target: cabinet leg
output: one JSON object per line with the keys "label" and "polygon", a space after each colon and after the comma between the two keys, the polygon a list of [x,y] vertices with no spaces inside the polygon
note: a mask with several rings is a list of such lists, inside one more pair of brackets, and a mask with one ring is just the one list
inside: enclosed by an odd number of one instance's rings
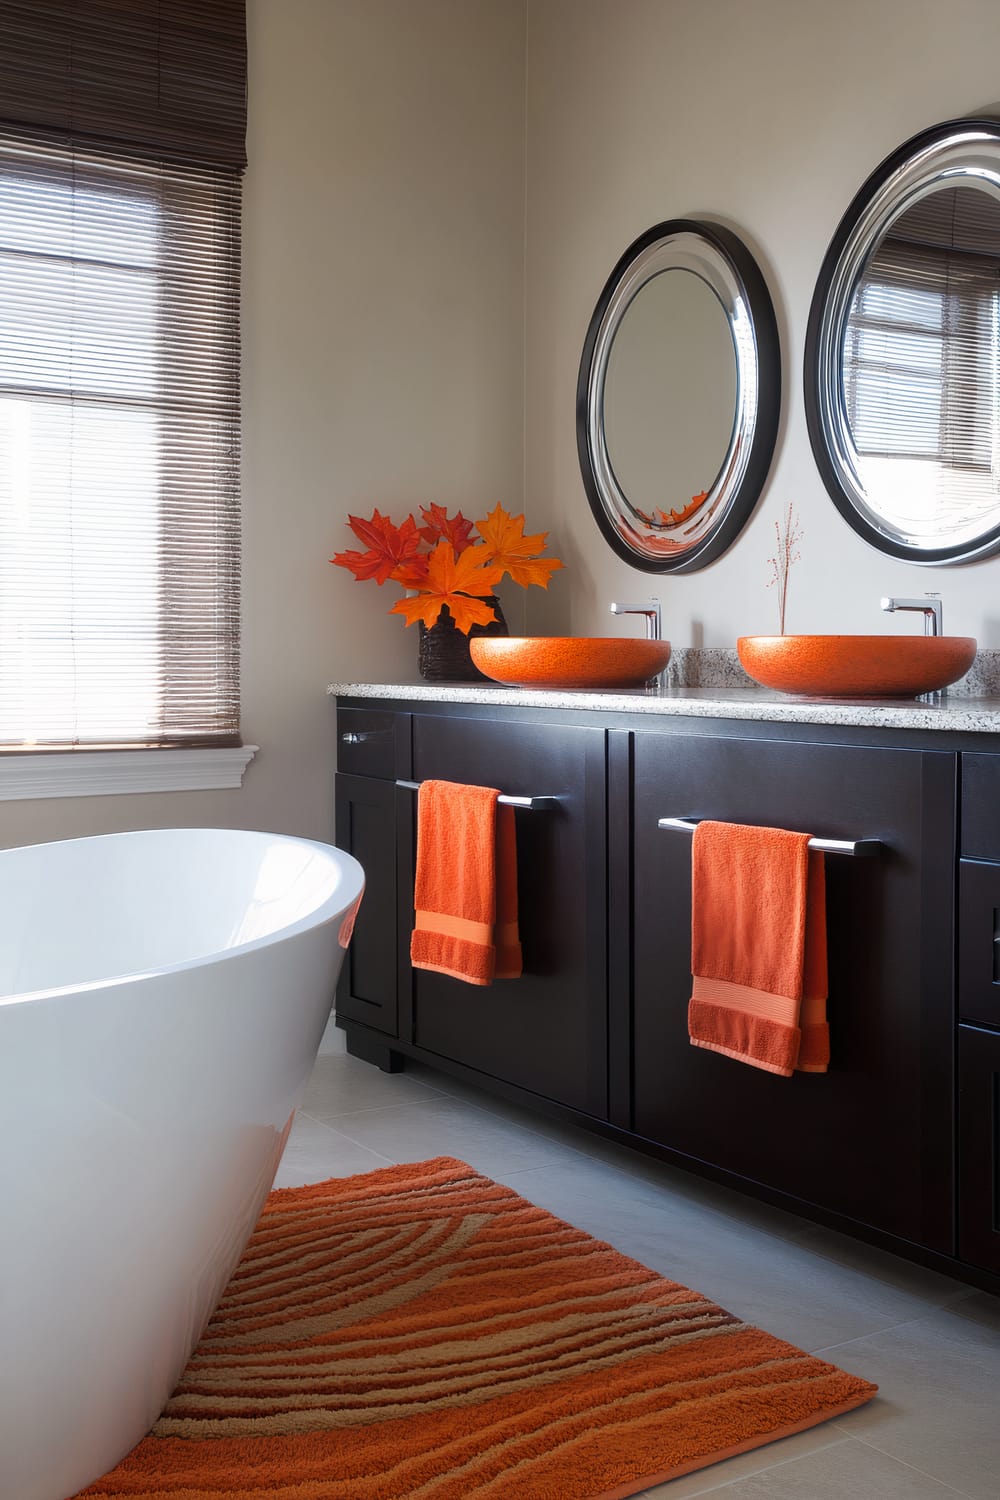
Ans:
{"label": "cabinet leg", "polygon": [[346,1049],[348,1054],[374,1065],[386,1073],[395,1073],[403,1071],[405,1063],[405,1057],[386,1042],[372,1038],[369,1034],[359,1032],[354,1028],[345,1026]]}

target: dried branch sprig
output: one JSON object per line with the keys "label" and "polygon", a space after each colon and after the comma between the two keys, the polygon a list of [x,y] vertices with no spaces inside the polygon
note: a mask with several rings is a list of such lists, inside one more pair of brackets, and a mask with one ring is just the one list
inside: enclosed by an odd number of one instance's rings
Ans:
{"label": "dried branch sprig", "polygon": [[779,634],[785,635],[785,625],[789,572],[792,565],[802,558],[798,547],[803,535],[796,516],[793,503],[789,502],[785,515],[783,528],[775,519],[776,554],[767,560],[773,572],[766,586],[778,588]]}

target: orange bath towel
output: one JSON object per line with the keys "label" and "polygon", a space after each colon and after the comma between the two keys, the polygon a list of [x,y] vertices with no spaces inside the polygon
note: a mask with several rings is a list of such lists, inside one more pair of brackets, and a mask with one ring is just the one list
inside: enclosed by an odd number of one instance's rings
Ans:
{"label": "orange bath towel", "polygon": [[692,858],[692,956],[693,990],[689,1008],[689,1034],[693,1045],[715,1051],[788,1078],[794,1071],[825,1072],[829,1061],[829,1033],[826,1018],[827,968],[824,855],[808,850],[809,834],[705,821],[694,832]]}
{"label": "orange bath towel", "polygon": [[513,808],[499,804],[496,789],[430,780],[422,783],[419,790],[415,892],[415,925],[411,940],[411,964],[416,968],[432,970],[479,985],[489,985],[494,978],[517,978],[522,968],[517,916],[516,848]]}

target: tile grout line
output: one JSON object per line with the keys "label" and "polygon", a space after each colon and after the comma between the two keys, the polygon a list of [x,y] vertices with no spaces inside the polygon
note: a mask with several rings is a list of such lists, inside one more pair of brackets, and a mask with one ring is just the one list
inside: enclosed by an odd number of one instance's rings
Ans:
{"label": "tile grout line", "polygon": [[962,1500],[977,1500],[969,1491],[958,1489],[941,1478],[890,1452],[871,1441],[851,1433],[845,1433],[846,1440],[855,1442],[869,1448],[905,1468],[938,1485],[949,1493],[962,1497]]}
{"label": "tile grout line", "polygon": [[[399,1107],[398,1103],[381,1103],[367,1105],[351,1110],[346,1110],[340,1115],[333,1117],[337,1119],[345,1119],[356,1115],[374,1113],[388,1107],[392,1108]],[[451,1097],[440,1093],[429,1100],[406,1100],[407,1104],[414,1103],[435,1102],[440,1099]],[[307,1113],[312,1118],[324,1123],[319,1116],[315,1115],[305,1104],[299,1107],[298,1113]]]}
{"label": "tile grout line", "polygon": [[[733,1478],[726,1479],[700,1492],[702,1494],[719,1493],[793,1464],[808,1462],[813,1456],[848,1441],[845,1435],[832,1438],[806,1453],[787,1456],[776,1461]],[[755,1452],[763,1453],[770,1444],[762,1444],[759,1448],[722,1462],[735,1462],[742,1458],[750,1457]],[[655,1491],[649,1492],[644,1491],[636,1500],[649,1500],[650,1495],[655,1498]],[[699,1495],[693,1495],[689,1500],[699,1500]],[[805,1431],[815,1431],[814,1427]],[[673,1481],[665,1481],[666,1486]],[[708,1472],[711,1466],[703,1472]],[[815,1426],[822,1427],[822,1423]],[[804,1436],[800,1432],[797,1436]],[[680,1478],[692,1477],[688,1475]]]}
{"label": "tile grout line", "polygon": [[874,1328],[866,1332],[834,1344],[826,1344],[817,1348],[810,1348],[809,1353],[817,1357],[824,1357],[846,1348],[853,1344],[862,1343],[870,1339],[893,1333],[914,1323],[919,1322],[940,1309],[931,1306],[928,1312],[917,1317],[904,1318],[881,1327]]}
{"label": "tile grout line", "polygon": [[[936,1314],[947,1310],[965,1297],[955,1299],[945,1304],[928,1304],[926,1310],[913,1317],[904,1318],[880,1328],[876,1328],[847,1340],[834,1344],[827,1344],[817,1348],[812,1348],[808,1352],[818,1357],[834,1353],[857,1343],[862,1343],[870,1339],[897,1332],[906,1327],[923,1322]],[[959,1342],[954,1339],[947,1342]],[[948,1337],[941,1334],[942,1339]],[[975,1291],[970,1291],[970,1297]]]}
{"label": "tile grout line", "polygon": [[[387,1157],[385,1153],[351,1136],[345,1131],[341,1130],[335,1125],[321,1119],[300,1108],[296,1113],[296,1117],[308,1118],[311,1122],[329,1131],[336,1136],[376,1155],[382,1156],[390,1164],[401,1165],[395,1158]],[[363,1110],[357,1113],[365,1113]]]}
{"label": "tile grout line", "polygon": [[[442,1099],[470,1108],[507,1129],[512,1130],[536,1143],[540,1140],[560,1151],[566,1151],[585,1160],[594,1160],[578,1149],[552,1137],[534,1134],[524,1126],[505,1119],[489,1110],[457,1096],[442,1094],[431,1099],[411,1100],[395,1103],[384,1103],[365,1110],[351,1111],[351,1117],[387,1110],[423,1109],[432,1105],[440,1105]],[[539,1165],[558,1166],[558,1157]],[[365,1145],[364,1141],[355,1141],[356,1144]],[[348,1114],[337,1118],[348,1119]]]}
{"label": "tile grout line", "polygon": [[[336,1127],[320,1119],[308,1110],[300,1106],[296,1112],[296,1119],[303,1118],[308,1119],[314,1123],[320,1125],[337,1133],[343,1134],[336,1131]],[[354,1143],[358,1145],[364,1143]]]}

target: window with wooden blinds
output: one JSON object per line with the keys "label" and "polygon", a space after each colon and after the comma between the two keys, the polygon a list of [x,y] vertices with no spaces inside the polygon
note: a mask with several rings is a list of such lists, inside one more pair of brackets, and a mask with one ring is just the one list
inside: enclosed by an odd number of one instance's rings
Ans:
{"label": "window with wooden blinds", "polygon": [[[239,744],[239,226],[244,117],[242,4],[216,3],[33,0],[31,5],[0,2],[0,591],[0,747]],[[213,58],[231,43],[232,77],[222,68],[219,103],[210,104],[200,40]],[[12,89],[9,44],[36,59]],[[141,54],[145,64],[138,79],[126,65]]]}

